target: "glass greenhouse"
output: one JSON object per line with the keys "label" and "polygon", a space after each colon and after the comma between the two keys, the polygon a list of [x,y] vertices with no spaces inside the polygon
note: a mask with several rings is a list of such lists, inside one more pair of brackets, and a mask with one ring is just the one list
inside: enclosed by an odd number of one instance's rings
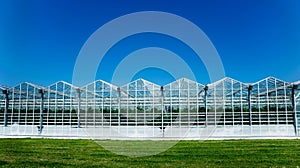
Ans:
{"label": "glass greenhouse", "polygon": [[182,135],[177,134],[175,130],[184,129],[184,136],[200,138],[206,128],[214,128],[209,135],[218,137],[229,136],[299,136],[300,112],[300,82],[289,83],[273,77],[269,77],[254,83],[245,83],[226,77],[216,82],[206,85],[184,78],[175,81],[164,86],[160,86],[143,79],[139,79],[120,87],[111,84],[102,80],[97,80],[82,87],[78,87],[63,81],[59,81],[47,87],[43,87],[27,82],[21,83],[13,87],[0,86],[1,92],[0,97],[1,101],[0,118],[0,135],[27,135],[64,136],[90,136],[89,130],[96,132],[100,136],[111,137],[112,130],[117,132],[116,136],[122,135],[126,136],[151,137],[177,137]]}

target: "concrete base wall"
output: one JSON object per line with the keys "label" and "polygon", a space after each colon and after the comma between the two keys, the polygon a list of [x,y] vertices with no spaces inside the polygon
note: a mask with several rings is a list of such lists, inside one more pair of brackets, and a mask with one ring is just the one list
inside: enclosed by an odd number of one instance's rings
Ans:
{"label": "concrete base wall", "polygon": [[164,131],[158,127],[144,126],[127,126],[97,127],[79,128],[67,126],[44,126],[43,132],[39,134],[37,126],[12,125],[7,127],[0,126],[0,137],[13,136],[38,137],[53,137],[78,138],[101,139],[173,139],[177,140],[186,139],[213,139],[240,138],[263,137],[296,137],[295,132],[293,125],[279,125],[247,126],[219,126],[195,127],[197,126],[189,127],[166,127]]}

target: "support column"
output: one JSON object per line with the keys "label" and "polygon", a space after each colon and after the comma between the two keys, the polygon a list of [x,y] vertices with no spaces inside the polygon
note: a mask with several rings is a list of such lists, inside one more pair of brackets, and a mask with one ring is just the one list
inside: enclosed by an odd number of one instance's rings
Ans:
{"label": "support column", "polygon": [[204,100],[205,114],[205,128],[208,124],[208,117],[207,102],[207,94],[208,88],[207,84],[204,88]]}
{"label": "support column", "polygon": [[7,127],[8,114],[9,100],[9,90],[2,90],[3,94],[5,94],[5,102],[4,117],[4,126]]}
{"label": "support column", "polygon": [[121,90],[118,86],[117,90],[118,92],[118,126],[122,125],[120,124],[121,120]]}
{"label": "support column", "polygon": [[293,115],[294,124],[294,128],[296,136],[298,135],[298,125],[297,112],[295,104],[296,104],[295,101],[295,89],[298,89],[298,85],[293,84],[292,87],[292,91],[291,95],[292,99]]}
{"label": "support column", "polygon": [[78,87],[76,90],[77,91],[78,99],[78,109],[77,113],[78,117],[77,115],[77,119],[78,123],[77,121],[77,126],[79,129],[81,124],[80,121],[80,116],[81,102],[81,91]]}
{"label": "support column", "polygon": [[40,123],[38,128],[39,134],[41,134],[43,129],[43,118],[44,104],[44,91],[45,93],[44,89],[39,89],[39,93],[41,94],[41,98],[40,113]]}
{"label": "support column", "polygon": [[164,129],[165,131],[164,122],[164,94],[163,87],[162,85],[160,89],[161,93],[161,129],[163,133],[163,138],[164,136]]}
{"label": "support column", "polygon": [[248,85],[247,90],[248,88],[248,93],[247,97],[249,112],[249,124],[251,127],[252,123],[252,112],[251,97],[251,91],[253,87],[252,85]]}

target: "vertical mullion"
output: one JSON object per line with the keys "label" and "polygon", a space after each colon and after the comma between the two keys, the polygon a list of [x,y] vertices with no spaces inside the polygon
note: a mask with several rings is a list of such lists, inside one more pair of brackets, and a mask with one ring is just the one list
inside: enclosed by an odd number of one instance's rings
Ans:
{"label": "vertical mullion", "polygon": [[[26,105],[25,114],[25,125],[27,125],[27,124],[28,120],[27,122],[28,114],[28,110]],[[28,86],[28,84],[26,90],[27,90],[26,93],[26,100],[28,104],[29,99]]]}
{"label": "vertical mullion", "polygon": [[260,83],[258,83],[258,119],[259,117],[258,123],[259,127],[261,124],[261,107],[260,109],[261,103],[260,90]]}
{"label": "vertical mullion", "polygon": [[284,83],[284,96],[285,110],[285,114],[286,118],[285,116],[286,121],[286,125],[288,125],[289,120],[288,122],[288,113],[287,110],[288,112],[287,105],[288,107],[287,102],[287,98],[286,91],[287,93],[286,89],[287,85],[286,87],[286,83]]}
{"label": "vertical mullion", "polygon": [[231,79],[231,101],[232,115],[232,124],[235,125],[235,116],[234,118],[236,111],[235,113],[234,104],[234,100],[233,102],[234,97],[234,93],[233,92],[235,91],[233,85],[233,79]]}
{"label": "vertical mullion", "polygon": [[270,115],[269,117],[270,113],[269,105],[270,107],[269,98],[269,80],[271,79],[267,79],[266,82],[266,95],[267,103],[266,101],[267,107],[267,116],[268,124],[266,125],[270,125]]}
{"label": "vertical mullion", "polygon": [[65,108],[64,110],[64,100],[67,93],[66,92],[64,86],[65,88],[65,84],[66,83],[62,82],[62,98],[60,102],[61,107],[60,114],[61,112],[60,116],[61,114],[60,118],[61,126],[65,125],[64,124],[63,121],[64,123],[63,119],[64,113]]}
{"label": "vertical mullion", "polygon": [[[19,105],[18,116],[20,114],[22,105],[22,98],[21,100],[22,92],[22,84],[18,85],[20,86],[19,91]],[[24,107],[27,108],[27,106]],[[27,102],[26,103],[27,105]]]}
{"label": "vertical mullion", "polygon": [[279,124],[279,120],[278,105],[278,94],[277,83],[277,79],[275,79],[275,97],[276,111],[276,123]]}

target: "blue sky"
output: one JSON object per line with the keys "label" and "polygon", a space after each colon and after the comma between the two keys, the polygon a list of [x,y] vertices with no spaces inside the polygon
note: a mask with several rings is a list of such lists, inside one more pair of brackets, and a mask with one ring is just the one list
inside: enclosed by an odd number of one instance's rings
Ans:
{"label": "blue sky", "polygon": [[[5,0],[0,2],[0,85],[13,86],[23,81],[31,82],[43,86],[47,86],[59,80],[64,80],[71,83],[74,64],[81,48],[88,38],[100,27],[111,20],[130,13],[142,11],[160,11],[172,13],[188,19],[204,31],[216,48],[222,60],[226,75],[244,82],[255,82],[270,75],[290,82],[300,80],[300,2],[296,0],[272,0],[268,1],[252,0],[241,1],[237,0],[231,0],[227,1],[219,0],[180,1],[176,0],[169,1],[165,0],[140,1],[126,0],[118,1],[114,0],[108,1],[61,1],[57,0],[49,1],[31,1]],[[97,79],[110,81],[113,70],[122,59],[129,53],[139,48],[152,46],[166,48],[175,52],[183,58],[197,74],[196,78],[198,82],[206,84],[210,82],[205,68],[190,49],[177,40],[167,36],[149,33],[141,34],[123,39],[106,54],[98,70]],[[148,68],[137,73],[134,78],[142,77],[161,85],[165,84],[173,80],[169,73],[160,70]]]}

